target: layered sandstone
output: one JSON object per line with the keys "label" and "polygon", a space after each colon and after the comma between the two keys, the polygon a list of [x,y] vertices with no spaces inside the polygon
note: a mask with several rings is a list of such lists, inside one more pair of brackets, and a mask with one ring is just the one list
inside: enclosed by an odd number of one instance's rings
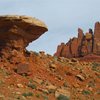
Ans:
{"label": "layered sandstone", "polygon": [[100,23],[98,21],[95,25],[94,36],[94,44],[93,53],[96,54],[100,55]]}
{"label": "layered sandstone", "polygon": [[95,25],[94,32],[94,34],[92,30],[93,29],[89,29],[89,31],[84,34],[82,29],[80,27],[78,30],[78,38],[75,37],[71,39],[65,44],[64,43],[58,46],[57,51],[54,55],[60,57],[69,57],[67,58],[74,57],[78,57],[85,56],[89,54],[93,54],[100,55],[100,24],[98,21]]}
{"label": "layered sandstone", "polygon": [[48,30],[45,24],[39,20],[35,18],[24,16],[0,16],[0,56],[2,57],[9,58],[11,56],[16,56],[17,58],[18,54],[20,59],[21,57],[21,55],[25,54],[26,49],[25,49],[29,44],[31,42],[35,40],[41,36],[42,34]]}

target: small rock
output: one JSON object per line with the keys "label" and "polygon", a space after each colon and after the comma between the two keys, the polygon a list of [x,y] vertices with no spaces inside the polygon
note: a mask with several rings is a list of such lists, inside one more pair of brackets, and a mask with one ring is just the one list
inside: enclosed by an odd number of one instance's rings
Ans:
{"label": "small rock", "polygon": [[38,88],[38,90],[43,92],[44,93],[49,94],[49,91],[47,89],[39,88]]}
{"label": "small rock", "polygon": [[79,86],[79,84],[77,83],[72,85],[76,88],[80,87]]}
{"label": "small rock", "polygon": [[75,58],[73,58],[72,57],[71,62],[77,62],[79,61]]}
{"label": "small rock", "polygon": [[57,87],[51,84],[51,85],[46,86],[47,89],[50,90],[56,90],[57,88]]}
{"label": "small rock", "polygon": [[50,64],[49,68],[54,69],[56,69],[56,65],[54,64]]}
{"label": "small rock", "polygon": [[22,96],[18,97],[19,100],[27,100],[26,97]]}
{"label": "small rock", "polygon": [[91,87],[87,88],[91,91],[93,91],[93,88]]}
{"label": "small rock", "polygon": [[64,80],[62,79],[64,78],[59,75],[55,76],[60,80]]}
{"label": "small rock", "polygon": [[76,75],[76,76],[80,81],[84,81],[86,79],[81,75]]}
{"label": "small rock", "polygon": [[17,67],[17,73],[23,75],[23,74],[28,75],[30,75],[30,71],[29,64],[26,64],[22,63],[24,64],[19,64]]}
{"label": "small rock", "polygon": [[1,94],[0,95],[0,100],[4,100],[5,96]]}
{"label": "small rock", "polygon": [[21,84],[17,84],[18,89],[19,88],[23,88],[23,85]]}
{"label": "small rock", "polygon": [[45,51],[41,51],[39,52],[41,55],[45,55]]}
{"label": "small rock", "polygon": [[43,82],[44,81],[40,79],[35,77],[33,80],[35,80],[33,81],[39,84],[42,84]]}
{"label": "small rock", "polygon": [[15,94],[20,95],[22,93],[20,92],[15,92]]}

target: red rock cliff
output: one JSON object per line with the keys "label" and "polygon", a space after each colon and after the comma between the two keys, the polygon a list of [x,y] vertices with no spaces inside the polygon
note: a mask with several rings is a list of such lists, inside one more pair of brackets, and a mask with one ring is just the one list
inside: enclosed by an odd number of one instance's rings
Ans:
{"label": "red rock cliff", "polygon": [[69,57],[67,58],[74,57],[78,57],[85,56],[89,54],[93,54],[100,55],[100,24],[98,21],[95,25],[94,34],[92,30],[93,29],[89,29],[89,31],[85,34],[84,34],[82,29],[79,28],[78,31],[78,38],[75,37],[71,39],[65,44],[64,43],[58,46],[57,51],[54,55],[60,57]]}

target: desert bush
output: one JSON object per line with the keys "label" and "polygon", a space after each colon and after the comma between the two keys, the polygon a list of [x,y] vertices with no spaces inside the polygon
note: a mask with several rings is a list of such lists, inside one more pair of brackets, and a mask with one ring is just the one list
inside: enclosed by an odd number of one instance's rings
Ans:
{"label": "desert bush", "polygon": [[99,72],[100,72],[100,63],[93,62],[92,65],[92,70]]}
{"label": "desert bush", "polygon": [[69,97],[65,96],[61,94],[57,97],[57,100],[70,100]]}
{"label": "desert bush", "polygon": [[87,90],[83,90],[82,93],[84,95],[90,95],[91,93],[91,91]]}
{"label": "desert bush", "polygon": [[40,94],[36,94],[36,97],[39,98],[42,96]]}
{"label": "desert bush", "polygon": [[28,93],[23,93],[22,96],[26,97],[30,96],[33,96],[33,93],[31,92],[26,92]]}
{"label": "desert bush", "polygon": [[28,87],[33,88],[31,89],[36,89],[38,87],[34,84],[30,83],[29,85],[28,83]]}

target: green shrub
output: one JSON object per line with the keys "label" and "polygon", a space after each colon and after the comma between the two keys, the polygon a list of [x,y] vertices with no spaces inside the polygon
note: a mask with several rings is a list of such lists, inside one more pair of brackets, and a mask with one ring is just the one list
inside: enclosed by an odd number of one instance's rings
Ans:
{"label": "green shrub", "polygon": [[91,91],[87,90],[83,90],[82,93],[84,95],[90,95],[91,93]]}
{"label": "green shrub", "polygon": [[92,70],[99,72],[100,72],[100,63],[93,62],[92,65]]}
{"label": "green shrub", "polygon": [[35,84],[30,83],[29,85],[28,83],[28,87],[33,88],[31,89],[36,89],[37,88]]}
{"label": "green shrub", "polygon": [[49,89],[48,92],[51,93],[55,93],[55,90],[51,89]]}
{"label": "green shrub", "polygon": [[33,81],[33,79],[29,79],[29,82],[32,83]]}
{"label": "green shrub", "polygon": [[49,100],[49,99],[47,95],[41,94],[41,95],[44,99],[45,100]]}
{"label": "green shrub", "polygon": [[36,97],[39,98],[42,96],[40,94],[36,94]]}
{"label": "green shrub", "polygon": [[44,100],[48,100],[48,96],[44,96]]}
{"label": "green shrub", "polygon": [[60,94],[58,98],[57,96],[57,100],[70,100],[69,97],[65,96],[61,94]]}
{"label": "green shrub", "polygon": [[33,96],[33,93],[31,92],[26,92],[28,93],[24,93],[21,95],[25,97],[29,96]]}

